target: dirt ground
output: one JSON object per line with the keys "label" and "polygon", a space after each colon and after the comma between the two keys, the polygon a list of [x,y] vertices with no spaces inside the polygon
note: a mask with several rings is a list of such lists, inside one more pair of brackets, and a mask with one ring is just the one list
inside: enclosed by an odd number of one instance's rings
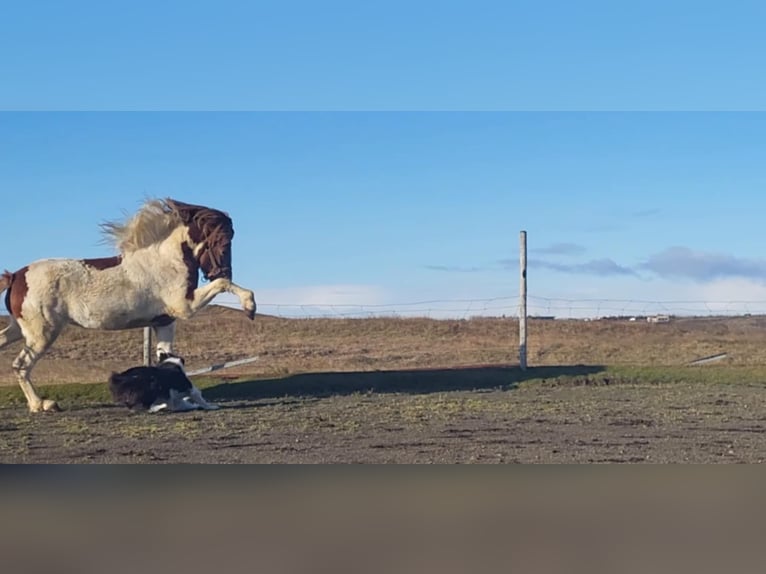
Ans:
{"label": "dirt ground", "polygon": [[[206,397],[224,407],[219,411],[148,415],[110,405],[106,391],[93,393],[94,382],[107,380],[109,372],[141,363],[141,331],[102,332],[68,327],[35,370],[33,378],[64,406],[64,413],[29,415],[9,365],[20,349],[17,343],[0,352],[0,463],[127,462],[360,463],[759,462],[766,458],[766,334],[766,317],[680,319],[661,325],[623,321],[530,321],[530,369],[524,375],[512,364],[518,357],[517,324],[514,319],[492,318],[441,321],[419,318],[322,319],[292,320],[261,315],[251,323],[237,310],[212,306],[178,327],[177,349],[191,368],[258,355],[255,363],[200,382]],[[693,359],[726,352],[726,361],[697,371],[686,366]],[[627,376],[613,376],[614,366],[628,371]],[[634,366],[651,372],[629,375]]]}
{"label": "dirt ground", "polygon": [[205,396],[223,406],[219,411],[156,414],[134,413],[114,405],[70,406],[64,412],[31,415],[21,406],[0,409],[0,461],[7,463],[127,463],[150,462],[185,463],[698,463],[762,462],[766,457],[766,393],[760,384],[614,382],[598,374],[599,367],[556,367],[556,378],[508,383],[519,378],[515,367],[479,367],[471,368],[362,372],[325,372],[240,382],[221,381],[204,390]]}

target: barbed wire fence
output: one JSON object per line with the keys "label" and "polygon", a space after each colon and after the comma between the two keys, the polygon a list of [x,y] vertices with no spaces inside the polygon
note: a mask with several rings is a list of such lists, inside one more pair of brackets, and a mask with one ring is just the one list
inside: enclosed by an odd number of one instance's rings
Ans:
{"label": "barbed wire fence", "polygon": [[[379,304],[293,303],[258,302],[258,313],[289,319],[344,318],[393,318],[470,319],[486,317],[518,319],[520,313],[519,294],[509,296],[472,299],[447,299]],[[527,310],[529,318],[594,320],[598,319],[663,315],[697,317],[759,315],[766,315],[766,301],[740,300],[719,301],[608,299],[577,299],[528,296]],[[239,310],[239,304],[230,302],[214,302],[215,305]]]}
{"label": "barbed wire fence", "polygon": [[[272,303],[268,302],[258,303],[258,313],[286,318],[355,318],[398,317],[449,318],[465,319],[477,316],[501,316],[516,315],[518,311],[518,296],[509,296],[480,299],[452,299],[432,300],[379,304],[338,304]],[[237,303],[223,302],[222,307],[239,308]]]}

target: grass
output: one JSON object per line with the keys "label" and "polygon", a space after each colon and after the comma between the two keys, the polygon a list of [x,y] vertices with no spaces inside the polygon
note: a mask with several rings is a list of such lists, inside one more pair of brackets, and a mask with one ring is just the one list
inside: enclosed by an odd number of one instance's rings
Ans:
{"label": "grass", "polygon": [[[431,409],[450,404],[448,392],[465,390],[509,390],[536,387],[593,387],[623,385],[733,385],[766,386],[766,367],[736,366],[677,367],[655,366],[595,366],[580,365],[569,367],[563,366],[533,367],[524,372],[517,368],[507,367],[490,367],[391,371],[306,373],[274,378],[243,377],[237,380],[226,380],[210,377],[194,380],[208,399],[219,401],[255,400],[317,397],[336,395],[367,395],[378,394],[431,395],[422,401],[422,407]],[[105,383],[71,383],[58,385],[41,385],[39,389],[42,395],[57,400],[65,410],[81,406],[105,405],[113,403]],[[25,402],[20,389],[14,386],[0,387],[0,408],[23,406]],[[409,408],[415,408],[419,404],[416,400]],[[182,421],[178,425],[189,424]]]}

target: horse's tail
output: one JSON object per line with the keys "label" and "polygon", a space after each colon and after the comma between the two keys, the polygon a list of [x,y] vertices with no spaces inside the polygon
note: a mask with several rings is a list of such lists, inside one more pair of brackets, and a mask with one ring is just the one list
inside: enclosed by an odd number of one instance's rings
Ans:
{"label": "horse's tail", "polygon": [[13,280],[13,274],[6,270],[0,277],[0,293],[4,292],[4,291],[10,287]]}

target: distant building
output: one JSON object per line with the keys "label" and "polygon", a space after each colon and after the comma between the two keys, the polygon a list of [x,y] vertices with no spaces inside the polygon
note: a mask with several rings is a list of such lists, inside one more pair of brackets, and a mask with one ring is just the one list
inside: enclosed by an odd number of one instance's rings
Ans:
{"label": "distant building", "polygon": [[647,317],[647,322],[652,323],[666,323],[670,322],[670,316],[668,315],[653,315],[655,316],[651,316]]}

